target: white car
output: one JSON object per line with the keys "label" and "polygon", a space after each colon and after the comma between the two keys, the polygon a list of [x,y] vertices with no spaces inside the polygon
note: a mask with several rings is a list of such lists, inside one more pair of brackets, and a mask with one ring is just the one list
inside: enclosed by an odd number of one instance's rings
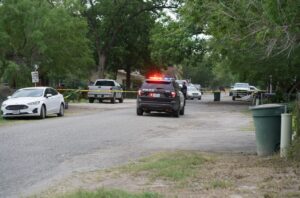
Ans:
{"label": "white car", "polygon": [[198,100],[202,100],[201,99],[202,94],[201,93],[196,87],[192,86],[187,86],[187,99],[191,99],[198,98]]}
{"label": "white car", "polygon": [[1,113],[4,118],[13,117],[32,116],[36,116],[40,118],[40,119],[44,119],[47,115],[52,114],[56,114],[59,116],[64,116],[64,106],[65,104],[63,96],[54,89],[50,87],[30,87],[28,88],[23,88],[16,91],[13,95],[8,97],[8,99],[3,102],[1,106]]}

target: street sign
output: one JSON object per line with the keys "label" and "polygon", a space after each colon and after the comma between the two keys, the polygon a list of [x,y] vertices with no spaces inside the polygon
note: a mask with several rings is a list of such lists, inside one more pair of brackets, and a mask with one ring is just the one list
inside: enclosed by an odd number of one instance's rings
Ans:
{"label": "street sign", "polygon": [[38,83],[39,81],[39,76],[38,71],[33,71],[35,72],[31,72],[32,79],[32,83]]}

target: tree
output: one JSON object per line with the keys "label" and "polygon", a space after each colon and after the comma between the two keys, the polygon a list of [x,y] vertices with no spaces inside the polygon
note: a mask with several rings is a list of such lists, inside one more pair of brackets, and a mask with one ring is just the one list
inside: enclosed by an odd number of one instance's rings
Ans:
{"label": "tree", "polygon": [[192,20],[191,24],[194,24],[195,28],[200,30],[205,33],[213,36],[209,43],[211,54],[215,54],[215,57],[219,57],[219,64],[229,68],[239,79],[251,82],[259,82],[263,85],[267,85],[271,74],[274,81],[278,82],[278,88],[285,89],[291,85],[295,78],[299,79],[299,49],[299,6],[299,2],[291,1],[275,1],[269,0],[265,1],[255,0],[230,1],[220,0],[215,0],[211,1],[207,0],[198,1],[188,0],[183,8],[184,12],[183,17],[187,20]]}
{"label": "tree", "polygon": [[[177,1],[159,0],[151,0],[147,1],[137,0],[89,0],[85,1],[83,0],[81,4],[86,5],[86,11],[82,14],[87,17],[89,25],[90,31],[90,36],[95,48],[95,57],[97,66],[96,70],[99,78],[105,77],[105,71],[108,70],[107,65],[109,65],[109,62],[115,60],[108,60],[109,57],[113,57],[110,54],[114,47],[118,46],[117,42],[118,36],[126,33],[125,31],[130,24],[135,18],[139,18],[143,13],[148,12],[157,12],[163,8],[176,7],[177,5]],[[133,30],[129,30],[130,32]]]}
{"label": "tree", "polygon": [[79,76],[87,73],[86,68],[93,64],[89,42],[86,37],[87,31],[87,25],[84,19],[75,16],[62,4],[48,1],[33,0],[25,0],[21,1],[14,0],[10,1],[2,1],[0,8],[0,22],[1,26],[0,31],[1,43],[0,50],[1,48],[0,56],[4,70],[12,62],[18,65],[26,67],[29,71],[33,69],[33,65],[38,64],[40,67],[40,72],[43,84],[48,84],[48,79],[49,75],[58,75],[63,77],[70,72]]}

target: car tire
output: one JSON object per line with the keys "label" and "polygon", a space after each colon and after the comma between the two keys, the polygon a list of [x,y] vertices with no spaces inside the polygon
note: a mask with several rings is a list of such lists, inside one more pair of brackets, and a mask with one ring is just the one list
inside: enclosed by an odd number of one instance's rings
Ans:
{"label": "car tire", "polygon": [[59,117],[63,117],[64,115],[64,106],[62,103],[60,106],[59,113],[56,115]]}
{"label": "car tire", "polygon": [[234,96],[233,95],[232,100],[235,101],[236,97]]}
{"label": "car tire", "polygon": [[136,112],[138,116],[142,116],[143,114],[143,110],[141,108],[137,108],[137,111]]}
{"label": "car tire", "polygon": [[123,99],[124,101],[123,96],[121,96],[120,100],[119,98],[119,103],[123,103]]}
{"label": "car tire", "polygon": [[184,115],[185,111],[185,106],[183,106],[183,107],[180,111],[180,115]]}
{"label": "car tire", "polygon": [[94,98],[89,98],[89,103],[94,103]]}
{"label": "car tire", "polygon": [[180,109],[179,109],[175,111],[174,110],[173,115],[174,117],[179,118],[180,113]]}
{"label": "car tire", "polygon": [[200,100],[201,100],[201,96],[197,99]]}
{"label": "car tire", "polygon": [[114,104],[116,100],[115,93],[112,99],[111,98],[111,103]]}
{"label": "car tire", "polygon": [[46,109],[44,105],[41,106],[40,114],[39,118],[42,119],[44,119],[46,116]]}

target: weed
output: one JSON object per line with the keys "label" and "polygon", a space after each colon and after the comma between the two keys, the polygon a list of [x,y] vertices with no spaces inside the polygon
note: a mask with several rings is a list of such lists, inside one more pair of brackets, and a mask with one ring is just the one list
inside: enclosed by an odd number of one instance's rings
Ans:
{"label": "weed", "polygon": [[214,180],[210,183],[210,187],[214,189],[218,188],[225,189],[226,189],[232,186],[232,183],[228,181],[222,180]]}
{"label": "weed", "polygon": [[197,170],[202,164],[208,160],[208,159],[204,157],[198,153],[194,152],[175,152],[173,153],[163,153],[157,154],[139,161],[138,163],[133,163],[128,165],[123,168],[123,171],[129,172],[135,174],[143,172],[149,175],[154,180],[158,178],[168,179],[174,181],[181,181],[190,177],[194,176]]}
{"label": "weed", "polygon": [[63,195],[61,196],[57,196],[57,198],[158,198],[162,197],[162,196],[156,193],[148,192],[146,192],[138,194],[129,193],[124,191],[118,190],[113,189],[109,190],[103,188],[93,192],[80,190],[80,191],[75,192],[68,194]]}

